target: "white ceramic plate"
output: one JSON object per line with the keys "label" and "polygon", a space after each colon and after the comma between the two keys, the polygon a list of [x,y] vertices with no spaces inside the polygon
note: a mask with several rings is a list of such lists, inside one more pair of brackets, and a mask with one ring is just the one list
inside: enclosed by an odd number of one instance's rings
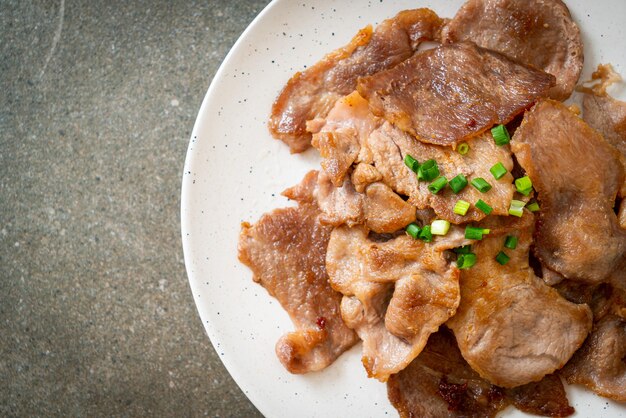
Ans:
{"label": "white ceramic plate", "polygon": [[[323,372],[299,376],[287,373],[274,354],[275,341],[293,328],[287,315],[262,287],[252,282],[250,271],[237,260],[237,243],[241,220],[255,222],[265,211],[290,205],[279,193],[287,187],[297,183],[307,171],[318,167],[319,160],[314,149],[299,155],[290,155],[286,145],[271,138],[265,125],[274,98],[293,73],[314,63],[326,53],[347,43],[358,29],[370,23],[375,24],[403,9],[429,6],[441,16],[452,17],[463,1],[457,0],[351,0],[278,0],[271,3],[251,24],[233,47],[215,77],[204,99],[194,127],[184,169],[181,214],[184,255],[191,288],[203,324],[218,354],[240,387],[266,417],[365,417],[398,416],[387,400],[385,385],[367,377],[360,361],[360,344],[347,352]],[[597,63],[611,62],[619,72],[626,75],[625,32],[623,22],[626,12],[626,0],[568,0],[570,10],[581,28],[585,45],[585,65],[583,79],[587,79]],[[581,417],[626,417],[626,408],[582,389],[569,387],[570,399]],[[510,407],[502,416],[525,416]],[[624,100],[623,88],[611,92]]]}

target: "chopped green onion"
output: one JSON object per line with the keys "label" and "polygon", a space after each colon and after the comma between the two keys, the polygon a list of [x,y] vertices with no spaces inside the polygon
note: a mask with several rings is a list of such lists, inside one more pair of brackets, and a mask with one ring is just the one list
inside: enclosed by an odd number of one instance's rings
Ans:
{"label": "chopped green onion", "polygon": [[455,248],[452,250],[457,254],[467,254],[471,253],[472,249],[470,244]]}
{"label": "chopped green onion", "polygon": [[536,212],[540,210],[540,208],[538,202],[535,201],[530,203],[525,207],[532,212]]}
{"label": "chopped green onion", "polygon": [[489,234],[490,230],[488,229],[481,228],[477,227],[467,226],[465,230],[465,238],[468,239],[478,240],[482,240],[483,236],[484,235]]}
{"label": "chopped green onion", "polygon": [[431,193],[436,194],[444,188],[448,183],[447,179],[442,176],[438,176],[432,183],[428,185],[428,189]]}
{"label": "chopped green onion", "polygon": [[418,173],[418,179],[429,181],[431,181],[439,176],[440,172],[436,161],[432,159],[426,161],[419,166]]}
{"label": "chopped green onion", "polygon": [[449,230],[450,226],[450,222],[446,220],[434,220],[431,224],[431,233],[434,235],[438,235],[443,236],[447,234]]}
{"label": "chopped green onion", "polygon": [[457,194],[463,189],[467,186],[468,182],[466,178],[463,174],[460,174],[450,180],[449,185],[452,190],[455,194]]}
{"label": "chopped green onion", "polygon": [[523,177],[515,180],[515,184],[517,191],[525,196],[528,196],[532,190],[532,183],[529,177],[525,176]]}
{"label": "chopped green onion", "polygon": [[516,236],[508,235],[505,240],[504,247],[511,249],[515,249],[517,245],[518,241],[518,239]]}
{"label": "chopped green onion", "polygon": [[480,178],[476,178],[471,181],[471,185],[481,192],[482,193],[489,191],[492,187],[485,179],[478,177]]}
{"label": "chopped green onion", "polygon": [[506,144],[510,142],[510,136],[508,132],[508,131],[504,125],[499,125],[491,129],[491,132],[493,137],[496,144],[496,145],[501,146]]}
{"label": "chopped green onion", "polygon": [[458,200],[455,205],[453,211],[456,214],[463,216],[465,216],[470,206],[470,203],[466,201],[462,200]]}
{"label": "chopped green onion", "polygon": [[410,223],[405,229],[406,233],[410,236],[415,239],[418,239],[418,235],[420,232],[420,228],[417,224],[413,223]]}
{"label": "chopped green onion", "polygon": [[479,199],[475,204],[476,208],[477,208],[483,212],[487,215],[489,215],[493,210],[493,208],[485,202],[483,200]]}
{"label": "chopped green onion", "polygon": [[462,143],[458,145],[457,151],[462,155],[466,155],[468,152],[470,148],[468,144],[465,142]]}
{"label": "chopped green onion", "polygon": [[498,162],[498,163],[491,167],[490,170],[495,179],[499,179],[503,177],[507,172],[507,170],[504,165],[500,162]]}
{"label": "chopped green onion", "polygon": [[477,258],[475,254],[473,253],[469,253],[467,254],[460,254],[457,259],[457,268],[462,269],[466,269],[470,268],[476,264]]}
{"label": "chopped green onion", "polygon": [[420,232],[418,237],[425,242],[431,242],[433,239],[431,231],[431,226],[429,225],[425,225]]}
{"label": "chopped green onion", "polygon": [[506,254],[504,252],[500,251],[497,255],[495,259],[499,264],[503,265],[507,264],[510,259],[510,257]]}
{"label": "chopped green onion", "polygon": [[408,154],[407,154],[404,159],[404,164],[414,172],[417,173],[419,168],[419,163],[415,158]]}
{"label": "chopped green onion", "polygon": [[511,202],[510,207],[508,212],[509,214],[514,216],[521,217],[523,214],[523,209],[525,205],[525,202],[517,200],[511,200]]}

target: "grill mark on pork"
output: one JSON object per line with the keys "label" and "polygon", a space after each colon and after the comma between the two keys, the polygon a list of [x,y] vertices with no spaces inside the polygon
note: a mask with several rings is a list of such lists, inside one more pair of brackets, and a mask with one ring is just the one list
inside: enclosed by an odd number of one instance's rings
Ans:
{"label": "grill mark on pork", "polygon": [[548,89],[554,85],[554,77],[539,70],[512,61],[500,53],[481,48],[470,42],[461,42],[419,52],[391,69],[379,72],[371,76],[359,78],[357,90],[367,100],[374,115],[382,116],[400,128],[424,142],[441,145],[454,145],[486,130],[494,124],[506,123],[547,93]]}
{"label": "grill mark on pork", "polygon": [[556,86],[550,89],[548,96],[556,100],[565,100],[570,96],[579,78],[583,64],[583,47],[579,28],[573,20],[566,5],[560,0],[469,0],[460,8],[455,16],[444,28],[442,32],[443,42],[472,41],[482,47],[500,52],[523,63],[529,64],[556,77]]}
{"label": "grill mark on pork", "polygon": [[271,296],[275,297],[290,316],[296,330],[281,337],[276,344],[276,353],[283,366],[291,373],[305,373],[323,369],[358,341],[356,334],[342,322],[340,310],[341,295],[329,286],[325,265],[326,250],[332,228],[321,224],[318,219],[319,211],[315,205],[305,202],[297,207],[278,209],[262,216],[256,224],[243,223],[239,241],[238,254],[240,261],[252,269],[254,281],[263,286]]}
{"label": "grill mark on pork", "polygon": [[[499,180],[495,180],[488,169],[499,161],[510,171],[514,168],[509,146],[497,146],[489,132],[468,140],[470,151],[464,156],[448,147],[422,143],[387,122],[372,133],[367,140],[366,145],[371,152],[376,169],[381,173],[384,182],[399,194],[410,196],[408,201],[420,209],[432,208],[439,217],[457,224],[481,220],[487,215],[472,206],[465,216],[456,215],[453,210],[456,201],[461,198],[473,204],[481,198],[492,206],[494,215],[508,215],[509,203],[514,193],[513,178],[509,172]],[[428,182],[418,180],[415,174],[403,163],[407,153],[422,162],[432,158],[437,161],[441,174],[450,180],[458,174],[464,174],[470,180],[477,177],[482,177],[489,180],[493,187],[486,195],[469,186],[456,195],[448,188],[435,195],[428,190]]]}
{"label": "grill mark on pork", "polygon": [[440,30],[444,22],[433,11],[424,8],[420,9],[402,11],[392,18],[384,21],[373,30],[371,26],[364,28],[353,38],[349,44],[332,52],[307,70],[296,73],[288,82],[274,102],[269,122],[270,134],[288,144],[292,153],[302,152],[310,146],[311,135],[306,128],[306,121],[326,116],[337,100],[353,91],[358,77],[370,75],[398,64],[412,55],[421,41],[439,39]]}
{"label": "grill mark on pork", "polygon": [[531,111],[526,113],[523,123],[514,134],[511,144],[518,161],[532,180],[541,207],[536,234],[535,254],[546,266],[568,278],[593,283],[604,281],[614,271],[623,271],[626,267],[626,231],[620,228],[613,207],[617,192],[624,182],[624,171],[620,154],[595,131],[562,104],[551,100],[539,102]]}
{"label": "grill mark on pork", "polygon": [[556,375],[549,375],[539,382],[507,390],[491,384],[479,376],[462,357],[455,340],[450,331],[444,327],[429,337],[428,343],[420,355],[405,369],[389,378],[387,385],[389,400],[398,411],[401,418],[418,417],[428,418],[461,417],[494,417],[511,403],[521,410],[543,416],[569,416],[575,411],[569,404],[562,383]]}
{"label": "grill mark on pork", "polygon": [[454,313],[459,302],[458,271],[444,256],[444,250],[458,246],[458,242],[465,242],[463,238],[443,239],[432,245],[402,235],[383,242],[369,240],[366,228],[360,227],[349,228],[344,226],[337,228],[332,232],[327,252],[326,265],[332,287],[344,295],[341,306],[342,316],[347,325],[354,329],[363,341],[363,363],[369,376],[384,381],[392,374],[401,370],[420,353],[430,335]]}
{"label": "grill mark on pork", "polygon": [[[494,384],[505,387],[513,387],[536,381],[562,367],[582,344],[591,327],[591,310],[585,305],[576,305],[562,298],[556,290],[545,285],[534,273],[528,262],[529,247],[531,243],[534,220],[531,212],[525,212],[521,219],[513,220],[509,217],[489,217],[482,224],[492,232],[485,238],[472,244],[478,260],[475,266],[461,272],[461,302],[456,314],[448,322],[456,337],[463,356],[480,375]],[[503,248],[504,239],[509,233],[518,236],[517,249],[505,252],[510,256],[510,260],[504,267],[495,261],[495,257]]]}

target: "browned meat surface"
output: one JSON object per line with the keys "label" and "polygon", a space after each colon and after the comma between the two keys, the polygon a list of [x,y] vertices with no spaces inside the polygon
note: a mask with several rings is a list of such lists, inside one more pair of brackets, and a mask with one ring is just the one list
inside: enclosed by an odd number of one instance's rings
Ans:
{"label": "browned meat surface", "polygon": [[444,258],[443,250],[461,245],[454,240],[442,240],[437,244],[427,244],[403,234],[386,241],[375,241],[369,238],[366,228],[360,227],[340,227],[333,230],[328,247],[326,266],[333,288],[344,294],[341,310],[345,323],[356,331],[363,342],[363,363],[369,376],[384,381],[392,374],[404,369],[422,350],[429,336],[454,313],[459,302],[458,270]]}
{"label": "browned meat surface", "polygon": [[[621,152],[622,158],[622,163],[626,169],[626,102],[619,101],[605,94],[601,95],[590,93],[584,94],[583,105],[583,118],[589,125],[601,133],[608,142]],[[626,230],[626,199],[621,201],[618,213],[618,221],[621,228]],[[618,194],[622,197],[626,198],[626,176]]]}
{"label": "browned meat surface", "polygon": [[461,42],[419,52],[391,69],[358,80],[358,92],[368,100],[374,114],[381,116],[422,141],[442,145],[454,145],[482,132],[497,123],[506,123],[547,93],[548,89],[554,85],[554,77],[541,71],[512,61],[499,53],[481,48],[469,42]]}
{"label": "browned meat surface", "polygon": [[605,280],[614,271],[623,271],[626,267],[626,231],[620,228],[613,207],[617,193],[624,181],[624,172],[619,153],[596,132],[561,103],[548,100],[539,103],[525,115],[524,120],[515,133],[511,144],[518,161],[532,180],[541,207],[536,234],[535,254],[546,266],[568,278],[595,283]]}
{"label": "browned meat surface", "polygon": [[287,83],[273,105],[269,123],[269,130],[274,137],[283,141],[290,146],[291,152],[302,152],[310,146],[311,135],[306,128],[306,121],[326,116],[337,100],[355,90],[357,77],[370,75],[398,64],[412,55],[421,41],[438,38],[443,21],[429,9],[404,10],[394,17],[383,21],[373,32],[371,26],[364,28],[353,38],[349,44],[327,55],[320,61],[305,71],[296,73]]}
{"label": "browned meat surface", "polygon": [[[531,212],[525,212],[521,218],[512,221],[510,217],[489,217],[484,224],[492,230],[486,238],[472,245],[478,259],[476,266],[461,272],[461,303],[455,316],[448,321],[448,326],[453,330],[464,358],[482,377],[499,386],[513,387],[536,381],[562,367],[582,344],[591,327],[591,310],[585,305],[576,305],[562,298],[556,290],[545,285],[534,273],[528,262],[529,249],[532,239],[534,220]],[[511,260],[505,265],[498,264],[494,257],[503,249],[505,235],[514,234],[518,237],[517,249],[505,251]]]}
{"label": "browned meat surface", "polygon": [[554,417],[566,417],[571,415],[576,411],[569,404],[565,390],[559,376],[552,374],[544,377],[541,381],[531,383],[518,387],[506,390],[507,396],[515,407],[520,410],[534,415]]}
{"label": "browned meat surface", "polygon": [[538,415],[558,417],[564,417],[573,414],[574,410],[569,404],[562,383],[556,375],[549,375],[539,382],[530,384],[507,390],[493,385],[483,379],[469,366],[460,353],[453,335],[447,329],[443,328],[430,336],[428,343],[422,352],[406,369],[390,377],[387,384],[389,400],[398,411],[401,418],[416,417],[429,418],[462,417],[473,417],[480,418],[493,417],[511,403],[521,410]]}
{"label": "browned meat surface", "polygon": [[313,204],[303,204],[296,208],[277,209],[262,216],[256,224],[243,223],[238,250],[239,260],[252,269],[254,281],[262,285],[271,295],[277,299],[290,316],[297,330],[281,337],[276,345],[276,354],[286,369],[292,373],[304,373],[321,370],[329,365],[341,354],[359,340],[356,335],[341,319],[340,307],[341,295],[330,287],[325,266],[326,250],[332,228],[323,225],[318,221],[319,210]]}
{"label": "browned meat surface", "polygon": [[444,27],[442,35],[444,42],[472,41],[485,48],[497,51],[556,76],[556,85],[549,92],[549,97],[558,100],[564,100],[569,97],[579,78],[583,64],[583,48],[579,28],[573,20],[565,4],[559,0],[469,0],[459,10],[454,18]]}
{"label": "browned meat surface", "polygon": [[403,228],[416,219],[416,208],[406,202],[389,187],[381,182],[375,182],[363,187],[364,193],[357,192],[349,177],[345,178],[342,187],[335,187],[324,172],[313,171],[308,173],[299,185],[286,190],[283,194],[291,199],[302,202],[316,202],[322,212],[319,219],[323,224],[335,226],[346,225],[350,226],[363,224],[375,232],[380,233],[391,233]]}
{"label": "browned meat surface", "polygon": [[626,355],[626,320],[622,317],[611,314],[602,318],[594,327],[589,337],[581,349],[577,352],[569,363],[563,368],[562,373],[570,384],[581,384],[587,386],[599,395],[620,401],[626,401],[626,364],[623,359]]}
{"label": "browned meat surface", "polygon": [[361,145],[379,123],[377,118],[369,111],[368,103],[356,91],[338,101],[325,119],[313,134],[312,145],[319,150],[322,159],[321,166],[332,181],[335,186],[340,187],[346,174],[359,155],[361,149]]}
{"label": "browned meat surface", "polygon": [[[386,122],[367,139],[367,146],[371,153],[377,170],[381,173],[384,182],[398,193],[409,197],[409,202],[421,209],[432,207],[437,215],[454,223],[462,223],[480,220],[486,215],[472,205],[480,198],[493,207],[492,215],[507,215],[510,203],[514,193],[513,178],[509,172],[499,180],[495,180],[488,169],[499,161],[510,171],[514,167],[509,146],[496,146],[490,132],[468,140],[470,151],[464,156],[448,147],[432,145],[416,141],[408,134]],[[421,162],[431,159],[437,160],[441,175],[450,180],[458,174],[464,174],[470,182],[472,178],[483,177],[494,187],[487,193],[482,193],[469,185],[457,195],[448,188],[435,195],[428,190],[428,182],[418,181],[416,175],[403,163],[407,153]],[[472,206],[466,216],[457,215],[452,211],[458,199],[467,200]]]}

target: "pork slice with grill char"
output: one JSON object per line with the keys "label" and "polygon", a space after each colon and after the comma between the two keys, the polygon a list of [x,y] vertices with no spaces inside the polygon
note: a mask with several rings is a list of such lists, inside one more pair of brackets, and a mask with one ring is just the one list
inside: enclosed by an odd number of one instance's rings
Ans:
{"label": "pork slice with grill char", "polygon": [[455,16],[443,29],[442,36],[444,42],[474,41],[479,46],[500,52],[519,61],[533,66],[555,76],[557,85],[549,90],[549,97],[558,100],[565,100],[570,96],[579,78],[583,64],[583,47],[579,28],[573,20],[566,5],[560,0],[469,0],[459,10]]}
{"label": "pork slice with grill char", "polygon": [[524,120],[513,136],[511,144],[518,161],[532,181],[541,208],[536,234],[535,255],[549,268],[570,279],[596,283],[607,280],[613,271],[623,271],[626,267],[626,231],[621,229],[613,209],[617,192],[624,182],[624,170],[619,152],[611,146],[594,130],[562,104],[551,100],[547,100],[539,103],[525,115]]}
{"label": "pork slice with grill char", "polygon": [[356,335],[341,319],[340,307],[341,295],[330,287],[325,266],[326,250],[332,228],[321,224],[319,220],[319,210],[314,204],[304,203],[296,207],[277,209],[262,216],[256,224],[243,223],[239,241],[238,255],[240,261],[253,270],[253,280],[263,286],[271,295],[277,299],[290,316],[297,330],[281,337],[276,345],[276,354],[286,369],[292,373],[304,373],[321,370],[329,365],[341,354],[359,340]]}
{"label": "pork slice with grill char", "polygon": [[495,124],[506,123],[547,93],[548,89],[554,85],[554,77],[539,70],[515,62],[499,53],[479,47],[470,42],[461,42],[419,52],[393,68],[359,79],[357,90],[367,100],[374,114],[382,117],[424,142],[441,145],[454,145],[486,130]]}
{"label": "pork slice with grill char", "polygon": [[[475,371],[492,383],[504,387],[513,387],[539,380],[563,366],[583,342],[591,326],[591,310],[585,305],[576,305],[562,298],[556,290],[545,285],[534,273],[528,262],[528,255],[531,242],[534,220],[530,212],[525,211],[521,219],[514,220],[509,217],[490,217],[483,222],[483,227],[491,229],[490,234],[472,246],[478,260],[472,268],[461,271],[461,302],[455,316],[448,321],[448,326],[453,330],[463,356]],[[511,260],[506,264],[501,266],[495,258],[502,249],[506,235],[514,235],[519,238],[516,250],[504,250]]]}
{"label": "pork slice with grill char", "polygon": [[403,10],[392,18],[385,20],[372,31],[371,26],[364,28],[353,38],[349,44],[327,55],[320,61],[304,71],[296,73],[288,82],[274,102],[269,122],[269,130],[274,137],[285,142],[294,153],[301,152],[310,147],[311,133],[306,130],[306,121],[326,116],[337,100],[355,90],[358,77],[370,75],[393,66],[410,57],[421,41],[438,39],[443,21],[432,11],[428,9]]}

